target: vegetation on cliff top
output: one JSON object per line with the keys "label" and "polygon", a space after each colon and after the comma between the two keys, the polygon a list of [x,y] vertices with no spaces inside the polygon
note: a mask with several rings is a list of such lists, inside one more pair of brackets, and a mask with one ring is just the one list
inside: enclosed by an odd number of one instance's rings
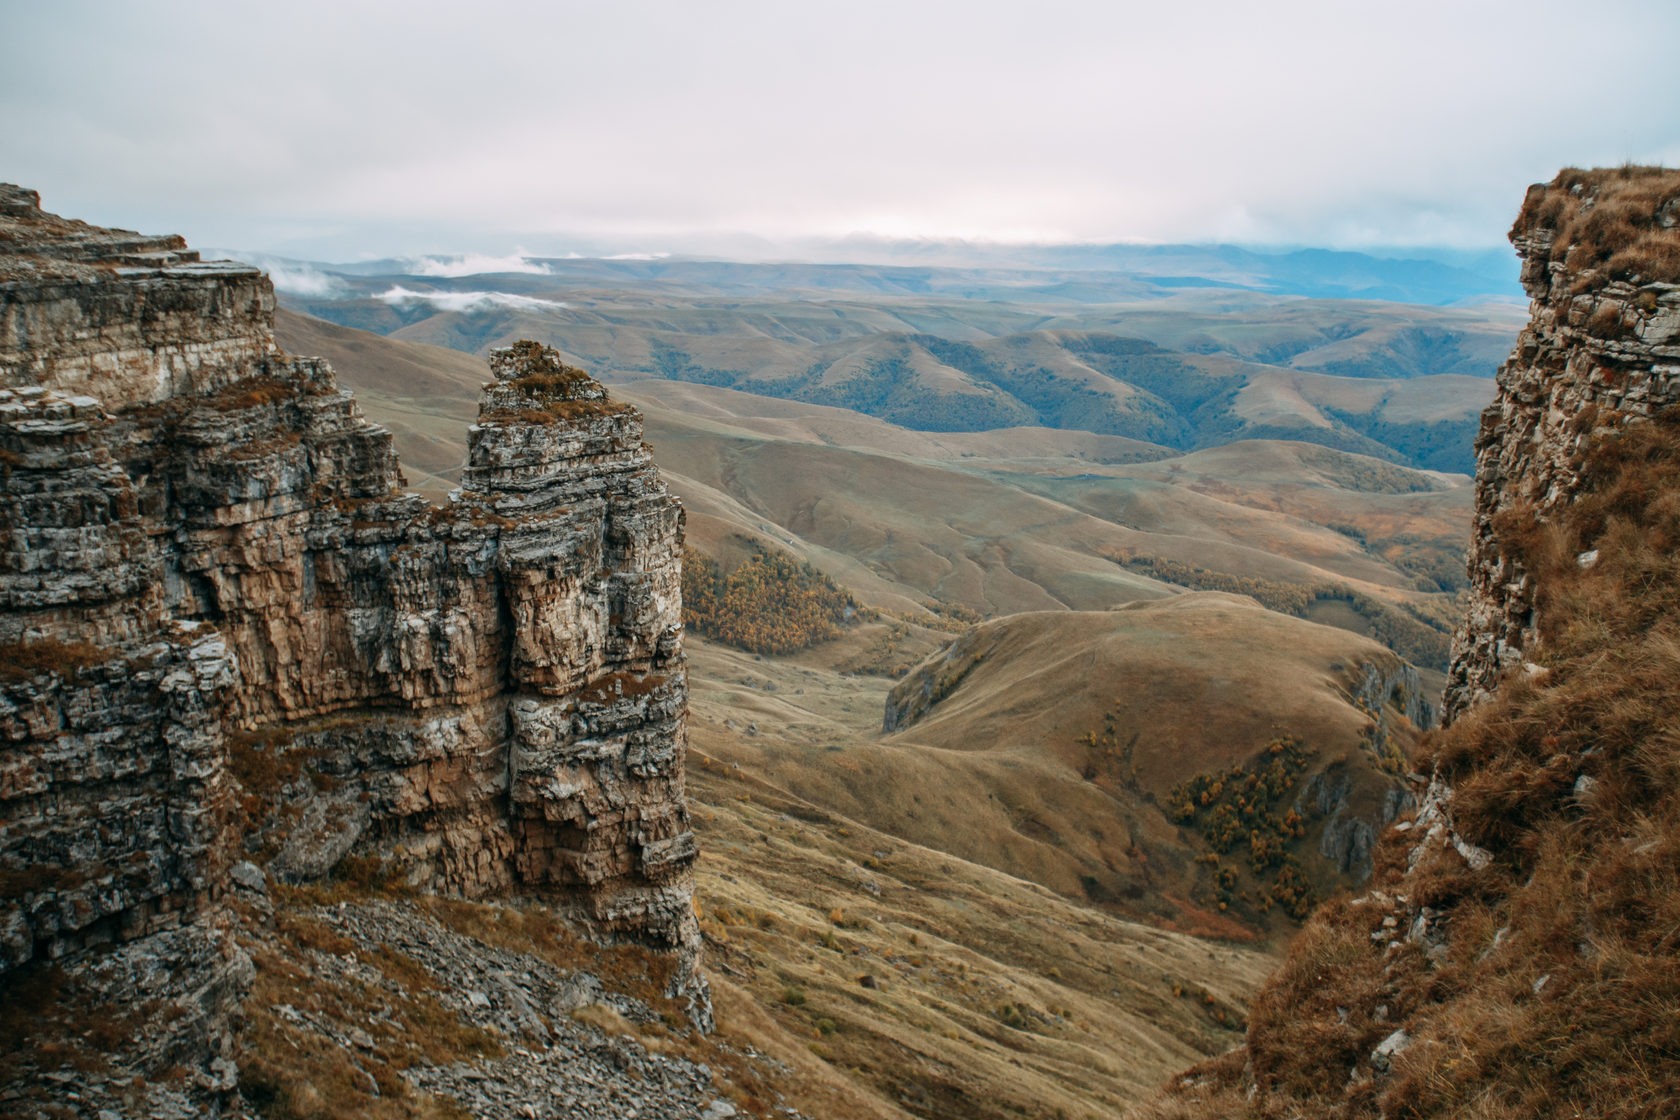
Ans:
{"label": "vegetation on cliff top", "polygon": [[591,384],[592,380],[585,371],[565,363],[553,349],[531,340],[520,340],[508,347],[518,372],[513,379],[523,388],[534,393],[547,393],[565,395],[581,387]]}
{"label": "vegetation on cliff top", "polygon": [[1513,238],[1526,236],[1534,228],[1555,231],[1548,260],[1565,263],[1577,277],[1577,290],[1595,287],[1607,280],[1680,283],[1680,240],[1673,232],[1680,219],[1680,169],[1627,165],[1618,168],[1587,170],[1565,169],[1544,189],[1531,189],[1512,231]]}
{"label": "vegetation on cliff top", "polygon": [[1492,854],[1490,864],[1476,871],[1450,847],[1436,847],[1410,868],[1411,836],[1390,832],[1378,849],[1371,896],[1334,901],[1319,912],[1253,1006],[1247,1046],[1181,1077],[1148,1116],[1481,1117],[1589,1116],[1652,1120],[1674,1116],[1680,1101],[1680,409],[1602,441],[1585,462],[1587,492],[1545,524],[1523,509],[1495,521],[1503,546],[1535,575],[1541,642],[1533,654],[1543,672],[1519,675],[1428,743],[1438,775],[1455,788],[1451,808],[1459,835]]}

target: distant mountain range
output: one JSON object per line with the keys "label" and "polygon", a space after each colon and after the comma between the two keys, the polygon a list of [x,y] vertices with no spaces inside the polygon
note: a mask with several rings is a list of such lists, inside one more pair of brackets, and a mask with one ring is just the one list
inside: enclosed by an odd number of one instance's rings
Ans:
{"label": "distant mountain range", "polygon": [[794,290],[958,295],[963,298],[1087,302],[1160,298],[1180,292],[1211,288],[1320,299],[1380,300],[1438,306],[1496,301],[1523,303],[1514,258],[1508,250],[1357,252],[1320,249],[1268,250],[1229,245],[1150,245],[1116,244],[1014,245],[952,241],[913,241],[855,237],[840,241],[803,243],[793,260],[742,260],[656,254],[487,257],[475,254],[329,263],[289,260],[258,253],[231,253],[270,267],[281,286],[291,274],[333,278],[506,276],[540,276],[565,284],[639,288],[677,283],[746,295]]}
{"label": "distant mountain range", "polygon": [[[343,326],[479,355],[519,338],[541,339],[606,381],[665,378],[850,409],[923,431],[962,432],[1033,426],[1125,437],[1155,445],[1160,455],[1255,438],[1300,440],[1433,470],[1469,471],[1471,436],[1522,313],[1507,302],[1457,306],[1280,295],[1261,288],[1342,289],[1410,291],[1405,284],[1477,275],[1441,264],[1316,251],[1271,255],[1222,248],[1109,246],[1019,249],[1012,268],[664,260],[429,258],[335,266],[265,260],[288,307]],[[1037,267],[1057,261],[1158,267],[1163,275]]]}

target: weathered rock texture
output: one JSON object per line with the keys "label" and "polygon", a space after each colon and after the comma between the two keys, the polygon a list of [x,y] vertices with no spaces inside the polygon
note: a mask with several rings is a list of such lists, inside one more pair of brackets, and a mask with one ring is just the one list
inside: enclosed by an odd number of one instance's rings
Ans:
{"label": "weathered rock texture", "polygon": [[1532,186],[1510,237],[1523,261],[1522,281],[1531,298],[1531,320],[1498,375],[1498,398],[1484,413],[1477,443],[1477,512],[1469,566],[1471,606],[1457,635],[1443,710],[1448,721],[1491,691],[1502,673],[1522,663],[1537,631],[1532,580],[1501,541],[1523,522],[1545,522],[1549,511],[1579,494],[1584,449],[1603,434],[1680,401],[1680,215],[1673,173],[1631,171],[1565,172],[1552,183]]}
{"label": "weathered rock texture", "polygon": [[1623,168],[1564,174],[1530,191],[1513,233],[1534,305],[1478,439],[1478,503],[1469,618],[1459,633],[1446,701],[1453,723],[1431,743],[1432,773],[1414,814],[1385,830],[1374,849],[1375,873],[1363,896],[1330,900],[1308,924],[1253,1005],[1246,1045],[1178,1078],[1147,1115],[1178,1120],[1242,1115],[1323,1118],[1580,1116],[1642,1118],[1674,1116],[1680,1065],[1672,1008],[1680,1004],[1680,964],[1673,917],[1680,893],[1679,721],[1680,582],[1674,561],[1680,526],[1680,224],[1680,171]]}
{"label": "weathered rock texture", "polygon": [[[256,268],[201,261],[178,240],[94,228],[42,213],[33,193],[0,186],[0,814],[0,974],[35,957],[59,957],[91,942],[134,939],[214,913],[227,889],[245,798],[294,799],[302,811],[275,858],[275,872],[308,878],[355,849],[392,860],[412,884],[439,891],[540,893],[598,932],[693,954],[698,943],[689,882],[695,848],[682,793],[687,684],[680,638],[681,507],[666,491],[641,440],[640,415],[534,342],[494,352],[462,490],[442,509],[403,491],[388,432],[367,422],[324,362],[281,354],[272,339],[273,288]],[[320,776],[314,783],[273,778],[289,756]]]}

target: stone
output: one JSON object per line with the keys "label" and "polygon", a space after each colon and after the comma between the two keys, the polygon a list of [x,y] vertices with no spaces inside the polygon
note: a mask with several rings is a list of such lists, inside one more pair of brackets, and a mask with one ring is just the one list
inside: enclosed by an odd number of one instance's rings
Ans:
{"label": "stone", "polygon": [[1386,1072],[1390,1067],[1393,1057],[1406,1049],[1411,1041],[1410,1035],[1403,1029],[1397,1029],[1382,1040],[1371,1054],[1372,1066],[1380,1072]]}
{"label": "stone", "polygon": [[248,861],[239,861],[232,866],[229,873],[234,884],[255,893],[267,893],[267,878],[262,869]]}
{"label": "stone", "polygon": [[[1680,401],[1680,286],[1653,280],[1640,284],[1579,273],[1553,252],[1554,231],[1538,219],[1547,192],[1564,190],[1555,185],[1536,185],[1511,236],[1522,263],[1521,280],[1531,300],[1531,317],[1498,375],[1498,397],[1483,413],[1476,445],[1476,511],[1469,562],[1470,594],[1465,623],[1457,630],[1443,707],[1445,723],[1493,692],[1501,675],[1531,655],[1538,631],[1532,580],[1501,543],[1493,523],[1503,513],[1517,508],[1544,522],[1550,510],[1572,501],[1584,488],[1581,453],[1600,436]],[[1583,569],[1597,562],[1596,550],[1577,557]],[[1596,198],[1582,194],[1580,206],[1593,205]]]}
{"label": "stone", "polygon": [[347,855],[371,822],[371,813],[368,804],[352,793],[329,798],[314,798],[309,800],[301,818],[291,829],[283,848],[270,865],[274,873],[283,880],[296,883],[324,877]]}
{"label": "stone", "polygon": [[[439,507],[405,490],[389,432],[367,421],[325,361],[281,353],[273,338],[273,286],[258,268],[201,260],[179,239],[103,229],[43,212],[34,193],[0,184],[0,661],[0,870],[21,887],[0,900],[0,977],[42,954],[74,966],[88,948],[226,926],[231,891],[263,892],[267,876],[245,858],[273,841],[271,875],[318,879],[354,855],[423,890],[539,897],[601,939],[634,941],[677,957],[671,993],[686,999],[696,1024],[711,1024],[691,893],[695,845],[684,794],[688,686],[679,615],[684,512],[654,468],[637,413],[550,349],[529,341],[493,352],[460,490]],[[194,1063],[214,1095],[228,1079],[204,1051]],[[238,830],[252,814],[277,821],[248,848]],[[240,971],[205,959],[205,968],[235,985]]]}

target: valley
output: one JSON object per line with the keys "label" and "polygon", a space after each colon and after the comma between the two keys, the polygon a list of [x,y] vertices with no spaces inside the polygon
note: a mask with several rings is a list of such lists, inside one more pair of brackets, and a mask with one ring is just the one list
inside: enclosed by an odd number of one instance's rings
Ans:
{"label": "valley", "polygon": [[[764,551],[808,563],[854,597],[862,612],[834,638],[797,653],[758,656],[690,633],[690,797],[702,846],[696,901],[721,996],[737,989],[758,1008],[761,1051],[802,1044],[884,1116],[1110,1116],[1181,1067],[1238,1039],[1248,996],[1307,906],[1367,872],[1374,834],[1411,800],[1404,759],[1433,717],[1417,698],[1438,694],[1471,490],[1465,477],[1301,442],[1244,439],[1189,452],[1123,435],[1030,425],[969,432],[925,431],[851,409],[681,379],[618,376],[609,392],[639,409],[660,470],[687,508],[687,544],[729,571]],[[371,417],[392,430],[412,485],[438,496],[456,483],[457,447],[483,377],[473,356],[280,310],[281,344],[332,359]],[[1250,765],[1274,744],[1291,744],[1287,794],[1242,826],[1240,853],[1171,809],[1182,782]],[[1398,619],[1426,637],[1417,672],[1375,638],[1397,634]],[[1266,857],[1249,857],[1250,832],[1270,838]]]}
{"label": "valley", "polygon": [[1348,300],[1305,300],[1240,289],[1180,291],[1099,273],[1094,287],[1055,283],[1039,272],[1015,272],[1009,288],[971,287],[953,270],[923,269],[892,284],[854,266],[803,269],[682,262],[612,275],[619,288],[570,261],[534,263],[546,272],[446,279],[434,276],[321,274],[333,294],[286,296],[295,311],[397,339],[477,353],[522,337],[548,338],[569,359],[611,381],[655,377],[855,410],[918,430],[965,433],[1028,425],[1122,436],[1182,452],[1244,439],[1298,439],[1429,469],[1467,471],[1469,440],[1491,390],[1487,380],[1522,317],[1506,302],[1443,307]]}
{"label": "valley", "polygon": [[[1421,1100],[1444,1115],[1490,1078],[1514,1077],[1508,1054],[1478,1042],[1476,1064],[1432,1057],[1465,1019],[1508,1022],[1578,1075],[1524,1077],[1525,1110],[1558,1094],[1644,1117],[1666,1091],[1629,1081],[1659,1055],[1666,1000],[1663,919],[1608,924],[1571,892],[1566,865],[1597,859],[1602,877],[1631,900],[1659,873],[1661,831],[1636,805],[1665,805],[1644,693],[1673,653],[1650,587],[1671,547],[1672,415],[1643,412],[1675,300],[1616,271],[1667,259],[1657,236],[1541,272],[1582,191],[1624,196],[1607,214],[1667,213],[1674,191],[1649,172],[1593,173],[1549,209],[1533,193],[1518,240],[1536,313],[1503,372],[1471,478],[1436,455],[1484,382],[1431,370],[1467,356],[1466,336],[1427,338],[1376,323],[1396,309],[1271,304],[1339,316],[1321,346],[1235,353],[1254,321],[1201,350],[1081,326],[1017,324],[955,339],[882,321],[852,337],[806,338],[804,371],[701,364],[646,335],[655,369],[614,366],[605,385],[525,339],[476,355],[276,308],[256,268],[200,260],[176,238],[132,238],[40,210],[36,195],[6,187],[6,219],[24,235],[15,270],[7,512],[15,804],[62,808],[23,814],[7,840],[7,997],[24,1011],[0,1040],[7,1100],[47,1116],[60,1086],[104,1108],[186,1116],[207,1101],[273,1116],[1197,1117],[1258,1098],[1326,1112]],[[1653,994],[1631,1008],[1644,1056],[1580,1046],[1542,994],[1554,977],[1612,1035],[1623,973]],[[552,315],[564,301],[468,292],[419,301],[479,331],[496,309]],[[761,305],[722,309],[716,353],[754,351],[742,324],[756,320],[767,339],[789,322]],[[1603,930],[1616,956],[1582,967],[1550,923]],[[1552,701],[1612,733],[1549,732],[1522,712]],[[1626,857],[1599,855],[1589,831],[1614,815],[1628,840],[1659,832]],[[114,586],[88,575],[90,541],[124,575]],[[1603,675],[1612,630],[1629,636],[1626,665]],[[107,350],[77,317],[107,323],[127,348]],[[909,296],[880,296],[874,310],[907,323]],[[1456,565],[1476,496],[1474,564]],[[1536,501],[1557,502],[1558,525],[1534,531]],[[1140,294],[1175,331],[1172,296]],[[103,770],[113,744],[142,771]],[[139,306],[191,307],[169,322]],[[1506,471],[1533,485],[1489,491]]]}

